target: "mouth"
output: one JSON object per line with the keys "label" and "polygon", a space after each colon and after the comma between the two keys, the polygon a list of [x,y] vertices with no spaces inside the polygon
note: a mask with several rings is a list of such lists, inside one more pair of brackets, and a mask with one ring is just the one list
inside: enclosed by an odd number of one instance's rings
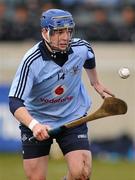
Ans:
{"label": "mouth", "polygon": [[65,51],[68,47],[69,44],[66,42],[60,42],[60,43],[52,47],[54,48],[52,49],[59,50]]}
{"label": "mouth", "polygon": [[67,48],[68,47],[68,43],[60,43],[59,46],[61,48]]}

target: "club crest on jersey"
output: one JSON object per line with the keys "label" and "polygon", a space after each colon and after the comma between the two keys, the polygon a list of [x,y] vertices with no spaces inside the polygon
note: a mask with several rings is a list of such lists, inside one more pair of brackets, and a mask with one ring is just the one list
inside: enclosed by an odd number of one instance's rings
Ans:
{"label": "club crest on jersey", "polygon": [[80,69],[78,65],[77,66],[73,66],[72,71],[72,72],[74,75],[79,74],[77,73],[81,70]]}

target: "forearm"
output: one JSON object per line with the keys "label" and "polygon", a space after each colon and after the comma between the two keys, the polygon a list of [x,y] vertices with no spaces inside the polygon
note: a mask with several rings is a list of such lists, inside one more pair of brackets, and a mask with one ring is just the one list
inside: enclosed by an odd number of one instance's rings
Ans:
{"label": "forearm", "polygon": [[31,122],[33,119],[33,118],[30,114],[25,107],[21,107],[19,108],[15,111],[14,115],[18,121],[28,127]]}
{"label": "forearm", "polygon": [[111,91],[104,87],[105,86],[101,84],[98,78],[98,77],[97,73],[96,68],[92,68],[94,69],[86,69],[87,74],[91,84],[94,88],[100,95],[103,99],[104,98],[109,96],[113,96],[115,95],[111,93]]}
{"label": "forearm", "polygon": [[34,137],[35,137],[39,140],[43,140],[49,138],[48,131],[49,127],[50,128],[49,126],[40,124],[39,122],[34,119],[33,118],[25,107],[21,107],[19,108],[15,111],[14,115],[18,121],[26,126],[33,131],[33,133]]}
{"label": "forearm", "polygon": [[99,84],[99,81],[98,76],[96,70],[96,68],[92,68],[94,69],[85,69],[87,73],[89,79],[92,86]]}
{"label": "forearm", "polygon": [[35,120],[33,118],[27,110],[24,104],[24,100],[14,97],[9,97],[9,107],[11,112],[16,118],[19,122],[25,125],[31,129],[32,130],[33,128],[38,122]]}

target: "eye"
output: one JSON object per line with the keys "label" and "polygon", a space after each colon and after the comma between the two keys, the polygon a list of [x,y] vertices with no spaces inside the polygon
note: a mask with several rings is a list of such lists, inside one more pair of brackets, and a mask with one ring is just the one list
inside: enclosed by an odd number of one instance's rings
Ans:
{"label": "eye", "polygon": [[73,30],[73,28],[67,28],[63,29],[58,29],[53,31],[55,35],[56,34],[59,34],[60,35],[64,33],[65,32],[70,33],[68,34],[72,34]]}
{"label": "eye", "polygon": [[64,32],[61,30],[54,30],[54,34],[62,34]]}
{"label": "eye", "polygon": [[68,30],[69,33],[72,33],[73,31],[72,27],[71,29],[70,27]]}
{"label": "eye", "polygon": [[58,31],[60,35],[61,34],[63,33],[63,30],[60,30]]}

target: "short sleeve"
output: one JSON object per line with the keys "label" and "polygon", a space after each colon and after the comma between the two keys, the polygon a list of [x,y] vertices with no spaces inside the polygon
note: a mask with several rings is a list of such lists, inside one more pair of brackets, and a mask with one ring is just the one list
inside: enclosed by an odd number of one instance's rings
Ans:
{"label": "short sleeve", "polygon": [[89,43],[85,41],[85,44],[87,48],[87,57],[84,64],[84,68],[89,69],[93,69],[96,65],[95,58],[95,54],[92,48]]}
{"label": "short sleeve", "polygon": [[34,80],[34,74],[33,74],[29,64],[24,61],[25,62],[21,63],[17,71],[12,83],[9,94],[9,97],[16,97],[20,99],[25,100],[29,94],[32,88]]}

